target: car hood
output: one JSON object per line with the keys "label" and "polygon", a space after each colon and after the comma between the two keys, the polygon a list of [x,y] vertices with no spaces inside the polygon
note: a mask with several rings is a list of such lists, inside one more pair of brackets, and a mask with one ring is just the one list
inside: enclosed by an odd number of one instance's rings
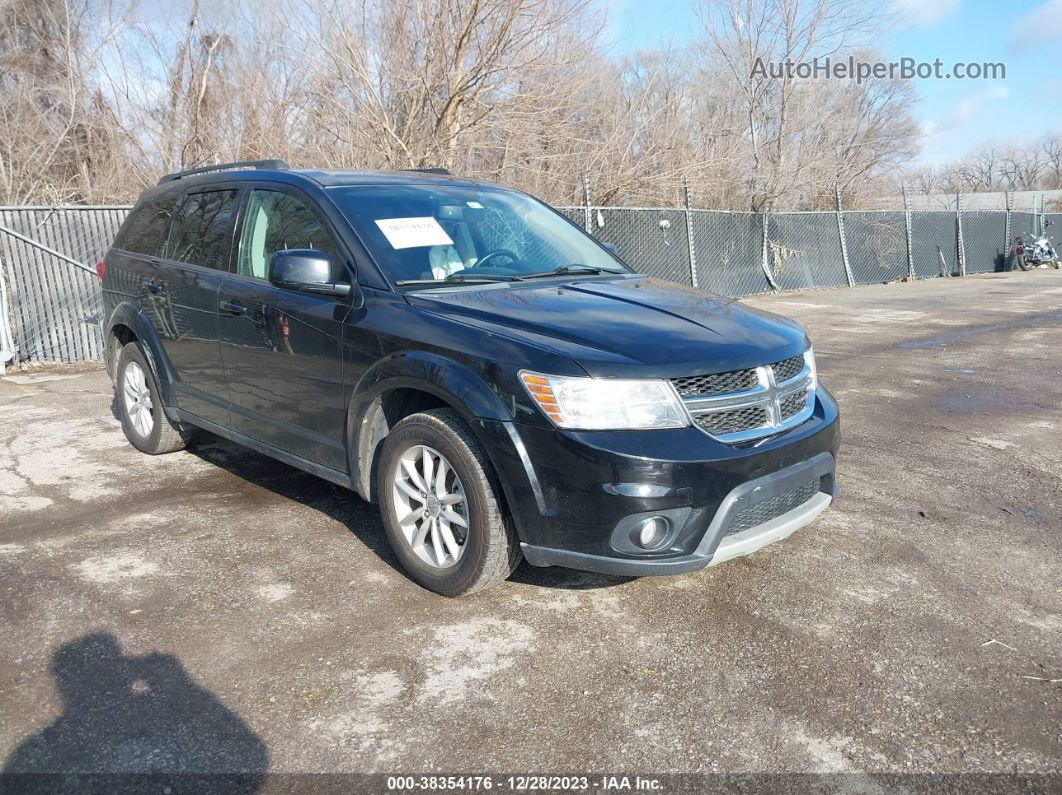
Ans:
{"label": "car hood", "polygon": [[406,297],[414,306],[570,357],[591,375],[602,377],[667,377],[741,369],[761,365],[801,353],[809,345],[803,329],[792,320],[741,305],[733,300],[667,282],[641,277],[618,277],[614,279],[573,280],[562,283],[493,285],[480,289],[451,289],[410,292]]}

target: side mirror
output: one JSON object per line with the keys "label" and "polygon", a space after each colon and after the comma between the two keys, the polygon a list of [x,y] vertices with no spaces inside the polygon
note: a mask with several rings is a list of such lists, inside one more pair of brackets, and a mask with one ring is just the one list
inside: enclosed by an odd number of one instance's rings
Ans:
{"label": "side mirror", "polygon": [[269,272],[270,282],[279,287],[296,291],[341,297],[350,295],[352,285],[348,282],[332,282],[332,259],[323,251],[311,249],[288,249],[276,251],[271,257]]}
{"label": "side mirror", "polygon": [[618,248],[615,244],[607,242],[603,242],[602,246],[612,254],[618,258],[620,257],[620,253]]}

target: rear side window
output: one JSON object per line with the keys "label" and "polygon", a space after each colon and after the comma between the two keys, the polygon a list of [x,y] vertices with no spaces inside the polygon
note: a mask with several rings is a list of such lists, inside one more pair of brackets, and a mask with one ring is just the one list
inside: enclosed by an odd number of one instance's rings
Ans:
{"label": "rear side window", "polygon": [[166,258],[221,270],[228,270],[228,257],[234,222],[238,208],[238,191],[234,189],[189,194],[182,203],[172,226],[166,249]]}
{"label": "rear side window", "polygon": [[176,197],[169,197],[148,202],[134,210],[124,231],[115,247],[131,252],[151,256],[161,256],[170,220],[176,207]]}

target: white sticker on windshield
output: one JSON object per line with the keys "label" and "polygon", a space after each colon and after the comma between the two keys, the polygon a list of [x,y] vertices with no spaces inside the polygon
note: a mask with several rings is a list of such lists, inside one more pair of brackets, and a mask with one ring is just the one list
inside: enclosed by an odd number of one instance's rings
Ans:
{"label": "white sticker on windshield", "polygon": [[466,204],[469,208],[476,209],[483,209],[483,205],[476,201],[467,201]]}
{"label": "white sticker on windshield", "polygon": [[452,240],[434,217],[428,216],[376,220],[375,222],[394,249],[401,249],[441,245],[454,245]]}

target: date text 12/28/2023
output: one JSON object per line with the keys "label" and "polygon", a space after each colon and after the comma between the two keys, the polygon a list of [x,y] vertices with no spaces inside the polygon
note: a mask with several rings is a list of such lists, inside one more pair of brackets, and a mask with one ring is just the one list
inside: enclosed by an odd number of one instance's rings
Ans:
{"label": "date text 12/28/2023", "polygon": [[627,791],[662,792],[662,784],[659,779],[620,775],[595,777],[583,776],[517,775],[500,777],[469,775],[445,776],[432,775],[428,776],[405,775],[401,776],[387,776],[386,791],[390,793],[434,791],[483,791],[498,790],[518,792],[541,791]]}

